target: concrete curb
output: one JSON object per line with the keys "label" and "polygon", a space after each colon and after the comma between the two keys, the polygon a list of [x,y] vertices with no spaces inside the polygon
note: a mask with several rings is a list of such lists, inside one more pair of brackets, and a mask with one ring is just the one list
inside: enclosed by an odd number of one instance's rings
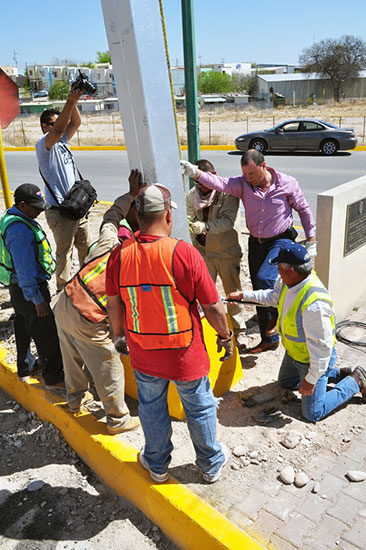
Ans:
{"label": "concrete curb", "polygon": [[[126,146],[70,146],[70,150],[126,150]],[[240,151],[236,150],[235,146],[231,145],[201,145],[199,150],[227,150],[234,151],[240,153]],[[15,151],[35,151],[35,146],[19,147],[10,147],[6,146],[8,147],[4,147],[4,151],[8,152]],[[352,151],[366,151],[366,145],[364,146],[358,146]],[[185,145],[180,147],[183,150],[187,150],[188,147]]]}
{"label": "concrete curb", "polygon": [[107,435],[104,425],[100,423],[89,413],[71,414],[63,397],[43,389],[38,380],[32,379],[28,382],[18,382],[15,365],[9,365],[5,362],[6,350],[0,347],[0,386],[26,409],[36,412],[41,420],[53,423],[62,433],[65,439],[83,460],[111,487],[134,504],[162,529],[167,536],[182,549],[201,550],[205,548],[212,550],[264,550],[263,546],[170,476],[169,481],[161,485],[153,483],[148,472],[142,469],[137,460],[138,451],[127,442],[115,436]]}

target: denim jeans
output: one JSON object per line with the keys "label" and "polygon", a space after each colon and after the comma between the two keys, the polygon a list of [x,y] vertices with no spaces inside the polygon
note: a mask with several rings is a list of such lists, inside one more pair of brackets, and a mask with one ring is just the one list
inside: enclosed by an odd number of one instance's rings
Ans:
{"label": "denim jeans", "polygon": [[[224,453],[216,439],[216,404],[208,378],[206,375],[199,379],[191,381],[173,381],[180,396],[186,414],[188,427],[196,454],[196,464],[205,474],[214,475],[219,470],[225,459]],[[139,408],[139,415],[145,438],[144,457],[150,469],[155,473],[162,474],[166,472],[170,463],[173,446],[171,441],[172,431],[171,421],[168,409],[167,394],[170,380],[151,376],[134,370],[138,388]]]}
{"label": "denim jeans", "polygon": [[[340,369],[335,367],[336,359],[335,347],[333,351],[326,371],[317,381],[313,394],[309,396],[302,396],[301,404],[303,416],[309,421],[314,422],[320,420],[347,401],[360,390],[354,378],[349,376],[340,381]],[[286,352],[281,365],[278,378],[279,385],[284,388],[291,389],[298,389],[302,381],[305,377],[309,368],[309,363],[300,363],[289,356]],[[327,391],[327,383],[333,383],[337,384],[331,390]]]}
{"label": "denim jeans", "polygon": [[[276,265],[269,264],[269,260],[276,257],[281,247],[294,241],[284,238],[265,243],[259,243],[257,239],[250,236],[248,246],[248,258],[250,274],[253,290],[266,289],[272,289],[278,276],[278,270]],[[267,307],[257,306],[257,311],[258,321],[261,337],[264,342],[276,342],[280,339],[278,334],[267,336],[266,333],[267,327],[272,316],[278,316],[277,309]]]}

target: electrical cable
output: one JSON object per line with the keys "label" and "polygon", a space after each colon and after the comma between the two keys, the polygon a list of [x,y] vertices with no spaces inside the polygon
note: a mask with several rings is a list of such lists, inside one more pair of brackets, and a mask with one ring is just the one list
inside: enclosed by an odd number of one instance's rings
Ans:
{"label": "electrical cable", "polygon": [[347,344],[352,345],[360,346],[362,347],[366,347],[366,341],[361,341],[353,340],[342,335],[342,331],[346,328],[353,327],[357,327],[366,330],[366,323],[355,321],[342,321],[336,324],[336,338],[340,341]]}

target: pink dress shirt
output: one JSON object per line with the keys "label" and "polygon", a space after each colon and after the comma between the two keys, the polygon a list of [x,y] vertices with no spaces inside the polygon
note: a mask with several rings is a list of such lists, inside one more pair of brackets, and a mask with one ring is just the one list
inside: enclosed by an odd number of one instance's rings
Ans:
{"label": "pink dress shirt", "polygon": [[288,175],[278,172],[271,168],[267,167],[273,178],[273,182],[268,190],[264,191],[259,187],[255,187],[248,183],[244,175],[230,178],[223,178],[208,172],[202,172],[198,181],[207,187],[213,189],[239,197],[242,201],[245,209],[246,224],[251,235],[257,238],[271,238],[284,232],[293,224],[292,208],[298,212],[307,239],[314,236],[314,221],[312,213],[296,179]]}

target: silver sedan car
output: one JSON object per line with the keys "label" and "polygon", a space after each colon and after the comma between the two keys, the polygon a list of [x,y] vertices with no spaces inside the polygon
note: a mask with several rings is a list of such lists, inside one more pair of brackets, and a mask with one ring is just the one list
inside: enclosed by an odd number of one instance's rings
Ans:
{"label": "silver sedan car", "polygon": [[340,128],[329,123],[324,122],[320,120],[308,119],[294,119],[279,124],[267,130],[240,135],[235,141],[235,145],[238,150],[245,151],[249,149],[256,149],[264,153],[267,151],[309,151],[320,152],[326,155],[333,155],[339,150],[345,150],[354,149],[357,145],[357,140],[353,128]]}

